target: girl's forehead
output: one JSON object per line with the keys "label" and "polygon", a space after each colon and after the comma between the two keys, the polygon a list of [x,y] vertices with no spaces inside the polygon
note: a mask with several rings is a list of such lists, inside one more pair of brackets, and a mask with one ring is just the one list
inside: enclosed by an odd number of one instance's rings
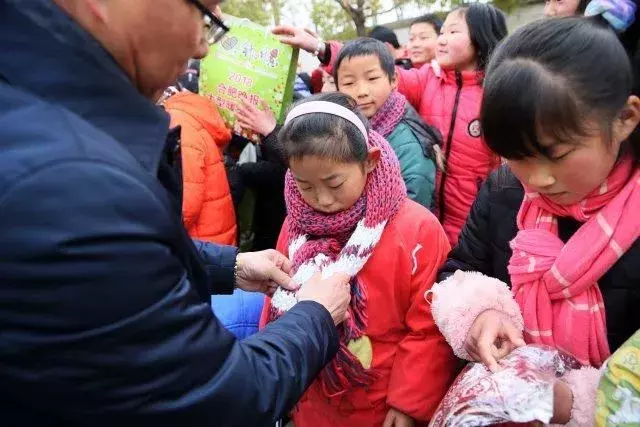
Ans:
{"label": "girl's forehead", "polygon": [[466,26],[466,21],[464,12],[462,10],[458,10],[452,12],[448,14],[443,26],[462,25]]}

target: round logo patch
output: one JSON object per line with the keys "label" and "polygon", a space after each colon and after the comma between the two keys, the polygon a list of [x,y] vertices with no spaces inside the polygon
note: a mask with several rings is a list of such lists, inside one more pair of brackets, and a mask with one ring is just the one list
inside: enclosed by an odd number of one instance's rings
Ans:
{"label": "round logo patch", "polygon": [[468,131],[469,135],[475,138],[477,138],[481,136],[481,127],[480,122],[478,119],[474,119],[476,120],[471,121],[468,127]]}

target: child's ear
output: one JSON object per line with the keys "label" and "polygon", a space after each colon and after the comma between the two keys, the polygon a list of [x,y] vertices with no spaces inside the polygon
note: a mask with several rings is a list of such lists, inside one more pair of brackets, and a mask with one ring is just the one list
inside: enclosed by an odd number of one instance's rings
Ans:
{"label": "child's ear", "polygon": [[368,154],[367,159],[365,162],[365,173],[369,173],[373,171],[377,166],[381,157],[381,152],[379,147],[373,147],[368,150]]}
{"label": "child's ear", "polygon": [[621,143],[627,139],[640,123],[640,98],[634,95],[633,95],[628,98],[627,102],[616,119],[613,124],[613,138],[615,143]]}

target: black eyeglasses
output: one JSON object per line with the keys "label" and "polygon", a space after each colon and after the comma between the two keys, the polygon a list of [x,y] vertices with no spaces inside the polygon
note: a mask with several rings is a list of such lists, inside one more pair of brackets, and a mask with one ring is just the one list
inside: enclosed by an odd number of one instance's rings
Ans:
{"label": "black eyeglasses", "polygon": [[211,45],[216,43],[222,39],[223,37],[230,29],[227,25],[198,0],[187,0],[191,3],[203,14],[204,20],[206,42]]}

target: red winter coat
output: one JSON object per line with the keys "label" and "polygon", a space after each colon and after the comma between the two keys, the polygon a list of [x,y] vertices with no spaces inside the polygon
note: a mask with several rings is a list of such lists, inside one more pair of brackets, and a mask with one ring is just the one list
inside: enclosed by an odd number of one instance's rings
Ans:
{"label": "red winter coat", "polygon": [[482,94],[481,83],[477,72],[460,72],[440,70],[430,65],[426,65],[419,69],[407,70],[397,68],[399,90],[419,112],[422,118],[430,125],[435,127],[441,132],[443,139],[442,152],[445,159],[445,173],[438,172],[436,188],[436,207],[439,217],[451,244],[455,245],[480,187],[494,168],[499,165],[499,158],[493,154],[485,144],[482,137],[479,119]]}
{"label": "red winter coat", "polygon": [[[432,415],[453,380],[455,367],[455,359],[451,349],[435,325],[429,305],[423,295],[433,285],[438,270],[446,258],[450,246],[438,221],[427,209],[407,199],[399,212],[388,224],[370,259],[357,277],[368,294],[366,313],[369,321],[365,333],[371,341],[373,350],[372,368],[381,375],[368,389],[356,388],[338,397],[328,398],[323,394],[317,381],[312,384],[293,412],[295,427],[381,427],[391,406],[425,424]],[[285,221],[277,247],[279,251],[286,254],[290,239],[288,221]],[[268,298],[263,311],[262,326],[266,319],[271,304]]]}

